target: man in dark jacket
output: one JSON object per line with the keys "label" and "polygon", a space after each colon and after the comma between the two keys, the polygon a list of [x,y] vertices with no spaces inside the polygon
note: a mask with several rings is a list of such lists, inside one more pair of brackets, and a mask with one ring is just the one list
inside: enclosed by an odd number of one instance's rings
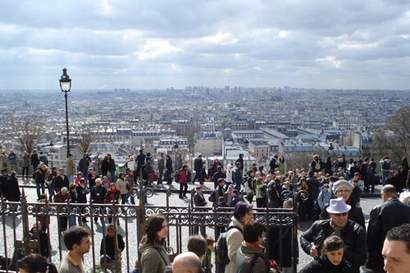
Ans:
{"label": "man in dark jacket", "polygon": [[359,273],[360,266],[364,264],[366,257],[366,241],[364,229],[358,224],[348,219],[348,211],[350,210],[350,206],[346,204],[342,198],[338,198],[336,199],[331,199],[329,207],[326,209],[330,216],[330,220],[323,220],[315,221],[310,228],[301,235],[300,241],[303,251],[313,257],[319,257],[322,249],[324,240],[331,235],[337,235],[341,237],[345,244],[345,259],[352,264],[355,269],[352,273]]}
{"label": "man in dark jacket", "polygon": [[60,168],[59,170],[59,174],[58,175],[55,179],[54,183],[55,191],[56,193],[60,191],[62,189],[60,188],[66,187],[68,190],[69,186],[69,182],[68,178],[65,174],[65,172],[64,168]]}
{"label": "man in dark jacket", "polygon": [[30,161],[33,169],[33,173],[34,173],[38,166],[40,162],[37,151],[35,150],[34,150],[30,158]]}
{"label": "man in dark jacket", "polygon": [[14,202],[20,201],[20,191],[17,178],[16,177],[16,172],[13,170],[10,175],[6,181],[6,185],[4,188],[5,196],[8,201],[16,201]]}
{"label": "man in dark jacket", "polygon": [[116,229],[114,225],[111,224],[107,226],[107,231],[104,237],[101,242],[100,249],[100,255],[102,256],[106,255],[108,259],[106,263],[107,268],[114,272],[121,272],[121,252],[125,249],[125,245],[122,235],[118,234]]}
{"label": "man in dark jacket", "polygon": [[383,258],[381,253],[382,251],[383,245],[387,232],[394,227],[399,226],[403,224],[410,223],[410,207],[400,202],[397,197],[397,193],[395,187],[392,185],[387,184],[383,188],[381,192],[383,203],[372,209],[370,216],[368,227],[367,243],[368,251],[368,259],[366,265],[366,267],[374,272],[380,273],[384,272],[383,267]]}
{"label": "man in dark jacket", "polygon": [[203,183],[205,178],[204,176],[204,172],[203,167],[204,169],[204,163],[202,159],[202,155],[201,154],[194,160],[194,164],[195,176],[192,182],[195,183],[196,180],[198,179],[198,180],[201,184]]}
{"label": "man in dark jacket", "polygon": [[88,179],[88,170],[90,163],[90,159],[86,153],[85,155],[84,153],[83,158],[81,158],[78,164],[78,170],[81,171],[82,175],[82,176],[84,179]]}
{"label": "man in dark jacket", "polygon": [[241,164],[238,162],[236,162],[236,166],[232,169],[232,181],[235,187],[235,188],[238,192],[241,190],[241,186],[243,182],[243,176],[239,165]]}
{"label": "man in dark jacket", "polygon": [[222,166],[218,166],[217,169],[217,170],[214,174],[213,173],[212,180],[214,183],[214,187],[217,188],[218,186],[218,180],[222,178],[223,179],[227,178],[226,177],[226,175],[223,171]]}
{"label": "man in dark jacket", "polygon": [[146,159],[146,155],[144,153],[142,149],[139,152],[138,156],[137,156],[135,161],[136,167],[135,171],[134,172],[134,179],[136,179],[141,176],[142,179],[143,166],[144,167]]}
{"label": "man in dark jacket", "polygon": [[[98,177],[95,181],[95,185],[91,190],[91,199],[92,203],[99,204],[104,204],[107,192],[106,188],[102,185],[102,180],[99,178]],[[96,208],[95,212],[96,214],[101,213],[103,208]],[[94,220],[97,224],[98,218],[98,217],[94,217]],[[103,222],[103,217],[101,217],[101,222]]]}
{"label": "man in dark jacket", "polygon": [[[196,191],[194,194],[193,199],[194,203],[195,211],[201,212],[207,211],[207,208],[203,208],[207,205],[207,201],[205,199],[203,192],[203,186],[200,184],[196,186]],[[206,226],[197,224],[195,225],[194,226],[194,234],[198,234],[200,229],[202,235],[205,237],[206,237],[205,227]],[[201,221],[202,223],[202,219],[198,219],[200,223]],[[199,217],[197,218],[201,218],[203,217]]]}

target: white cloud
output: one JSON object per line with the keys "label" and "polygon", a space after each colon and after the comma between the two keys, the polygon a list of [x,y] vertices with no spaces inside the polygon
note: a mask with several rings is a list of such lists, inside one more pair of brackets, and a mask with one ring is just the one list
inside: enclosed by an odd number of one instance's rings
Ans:
{"label": "white cloud", "polygon": [[214,35],[205,37],[202,39],[204,42],[207,42],[222,45],[234,44],[238,42],[240,40],[237,38],[232,34],[228,32],[218,32]]}
{"label": "white cloud", "polygon": [[342,61],[337,59],[335,56],[327,56],[323,58],[317,58],[315,61],[322,64],[329,65],[336,68],[340,68],[342,64]]}
{"label": "white cloud", "polygon": [[145,43],[141,51],[135,52],[135,56],[136,54],[140,60],[144,60],[155,59],[162,55],[174,52],[180,51],[181,49],[175,47],[167,40],[150,40]]}

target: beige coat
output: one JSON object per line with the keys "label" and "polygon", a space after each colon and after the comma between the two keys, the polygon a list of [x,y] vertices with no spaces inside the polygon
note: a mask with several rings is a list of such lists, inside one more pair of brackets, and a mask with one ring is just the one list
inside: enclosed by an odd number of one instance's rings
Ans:
{"label": "beige coat", "polygon": [[[233,228],[235,229],[230,229],[227,233],[226,239],[227,243],[228,251],[228,255],[230,262],[225,268],[225,273],[235,273],[237,272],[236,261],[236,255],[240,247],[243,240],[243,235],[240,230]],[[243,225],[233,216],[232,216],[230,225],[228,226],[236,226],[243,230]]]}

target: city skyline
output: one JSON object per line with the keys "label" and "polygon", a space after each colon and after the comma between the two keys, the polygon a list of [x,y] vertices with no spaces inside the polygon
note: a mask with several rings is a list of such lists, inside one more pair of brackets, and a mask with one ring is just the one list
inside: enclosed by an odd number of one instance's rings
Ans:
{"label": "city skyline", "polygon": [[336,89],[379,89],[408,90],[410,81],[408,73],[410,66],[410,4],[406,1],[344,1],[339,3],[323,1],[284,1],[280,3],[269,3],[262,1],[203,2],[199,3],[188,1],[160,1],[149,3],[115,0],[58,2],[2,1],[0,5],[0,38],[3,42],[0,48],[0,90],[11,89],[56,89],[62,68],[67,66],[69,75],[73,80],[73,90],[126,88],[135,89],[162,89],[170,87],[181,88],[188,86],[235,86],[252,87],[291,86],[297,88]]}

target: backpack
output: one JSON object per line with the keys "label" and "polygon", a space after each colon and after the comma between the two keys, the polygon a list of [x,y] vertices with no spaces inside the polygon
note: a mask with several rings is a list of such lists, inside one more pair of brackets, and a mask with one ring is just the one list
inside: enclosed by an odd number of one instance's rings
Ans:
{"label": "backpack", "polygon": [[227,234],[229,230],[234,228],[239,230],[242,235],[242,229],[236,226],[229,226],[226,232],[221,233],[217,241],[215,251],[215,255],[216,263],[223,266],[227,265],[230,261],[228,256],[227,235]]}

